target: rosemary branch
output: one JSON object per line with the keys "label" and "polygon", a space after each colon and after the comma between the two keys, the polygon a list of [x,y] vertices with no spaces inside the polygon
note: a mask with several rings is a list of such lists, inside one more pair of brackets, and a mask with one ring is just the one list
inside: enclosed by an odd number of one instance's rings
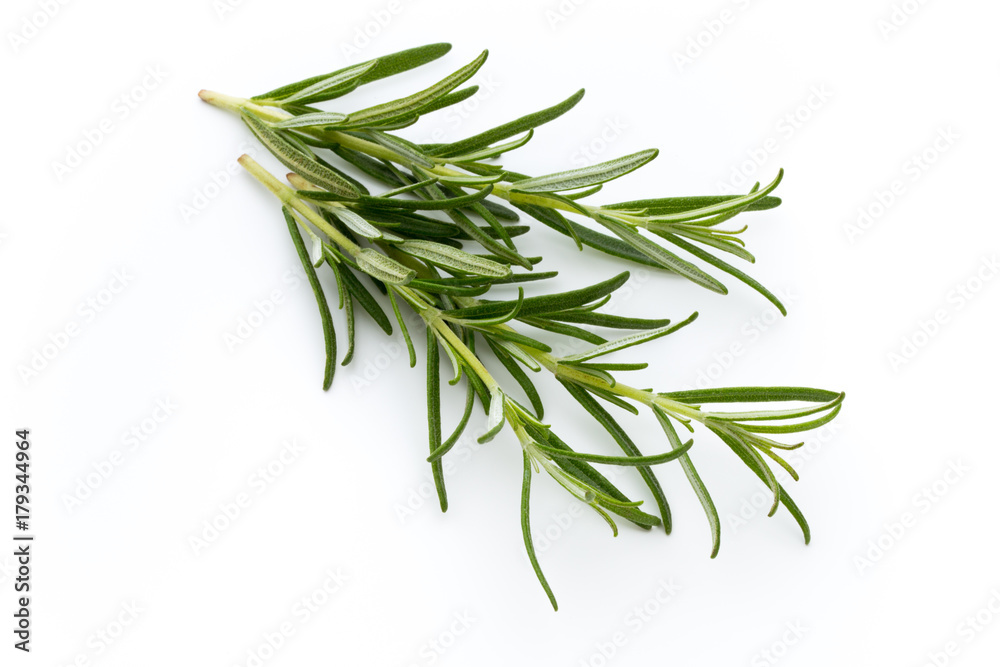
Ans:
{"label": "rosemary branch", "polygon": [[[773,493],[772,516],[783,504],[810,541],[809,525],[772,471],[768,461],[799,478],[781,452],[803,444],[775,441],[770,435],[801,433],[825,425],[840,412],[845,394],[802,387],[744,387],[659,393],[620,382],[614,374],[647,368],[647,363],[603,362],[602,358],[673,333],[695,321],[697,312],[679,322],[604,314],[599,308],[628,280],[628,272],[567,292],[528,294],[523,285],[556,275],[534,270],[541,258],[523,255],[512,240],[528,231],[517,210],[584,245],[634,263],[665,269],[718,293],[728,291],[719,281],[650,236],[739,279],[786,312],[769,290],[712,252],[726,253],[753,262],[739,237],[746,227],[727,231],[717,226],[745,211],[764,210],[781,202],[770,195],[782,178],[742,196],[655,198],[601,205],[581,203],[605,183],[644,166],[657,155],[651,149],[588,167],[536,177],[507,170],[491,160],[528,143],[536,128],[561,116],[581,99],[582,90],[561,103],[451,144],[415,144],[392,132],[475,94],[475,86],[457,89],[483,65],[485,53],[432,86],[409,96],[347,113],[320,110],[312,105],[341,97],[357,87],[410,70],[442,56],[451,46],[438,44],[412,49],[290,84],[248,99],[202,90],[204,101],[238,114],[266,148],[291,171],[286,186],[246,154],[238,162],[279,200],[292,240],[318,302],[327,354],[323,387],[330,388],[337,362],[336,331],[317,269],[326,264],[336,280],[339,308],[345,311],[349,346],[341,364],[353,360],[356,305],[389,335],[394,330],[381,302],[358,278],[366,276],[386,295],[414,366],[418,357],[398,302],[419,313],[427,338],[428,454],[442,510],[448,509],[442,461],[468,426],[477,401],[486,414],[485,443],[508,427],[518,440],[523,458],[521,526],[529,561],[554,608],[556,600],[542,572],[531,540],[529,503],[532,475],[542,471],[605,519],[617,535],[614,514],[646,530],[658,526],[671,532],[670,506],[652,467],[677,460],[702,506],[712,534],[712,558],[718,553],[722,531],[716,507],[689,455],[694,440],[681,441],[676,426],[694,433],[694,423],[714,433]],[[623,452],[619,457],[578,451],[563,441],[543,419],[544,405],[530,375],[545,370],[594,418]],[[663,429],[670,449],[658,454],[644,455],[604,405],[635,413],[647,408]],[[452,363],[452,385],[466,379],[465,410],[452,434],[443,438],[440,409],[440,350]],[[599,465],[635,467],[656,503],[656,514],[646,512],[593,466]],[[590,345],[581,353],[557,356],[546,342],[526,332],[535,330],[549,337],[580,339]],[[482,297],[501,285],[518,285],[517,300],[490,300]],[[375,195],[345,168],[390,188]],[[595,328],[633,330],[631,334],[608,341]],[[510,381],[496,376],[495,361],[528,401],[517,401]],[[740,405],[733,411],[706,410],[706,403]],[[588,219],[611,235],[581,224],[563,214]],[[492,362],[476,347],[482,342],[490,348]],[[761,409],[758,404],[778,402],[780,409]]]}

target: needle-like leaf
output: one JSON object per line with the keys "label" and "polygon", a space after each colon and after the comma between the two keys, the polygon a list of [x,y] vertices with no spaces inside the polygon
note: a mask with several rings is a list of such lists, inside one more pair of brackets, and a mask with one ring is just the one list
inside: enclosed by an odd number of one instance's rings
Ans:
{"label": "needle-like leaf", "polygon": [[284,165],[315,185],[321,186],[341,198],[352,199],[360,197],[361,193],[353,184],[300,150],[280,134],[270,128],[252,113],[244,112],[242,118],[257,137]]}
{"label": "needle-like leaf", "polygon": [[286,206],[282,210],[294,245],[318,305],[322,324],[326,353],[326,362],[324,374],[323,389],[328,390],[332,383],[336,366],[336,338],[330,310],[314,267],[298,229],[298,223],[293,214]]}
{"label": "needle-like leaf", "polygon": [[540,193],[550,193],[583,188],[610,181],[638,169],[656,157],[659,152],[655,148],[643,151],[590,166],[568,171],[560,172],[545,176],[516,181],[514,185],[517,192]]}

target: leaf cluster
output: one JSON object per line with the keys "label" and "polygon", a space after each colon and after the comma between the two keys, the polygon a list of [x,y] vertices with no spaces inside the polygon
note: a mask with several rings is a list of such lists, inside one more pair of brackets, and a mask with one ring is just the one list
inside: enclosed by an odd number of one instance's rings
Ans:
{"label": "leaf cluster", "polygon": [[[475,86],[460,88],[482,67],[486,53],[429,87],[402,98],[352,111],[325,111],[312,105],[340,98],[356,88],[433,61],[448,52],[449,45],[435,44],[394,54],[284,86],[243,101],[210,94],[202,97],[237,112],[261,143],[291,172],[286,186],[245,155],[240,162],[278,198],[291,239],[316,299],[326,350],[322,387],[330,388],[339,359],[332,305],[344,312],[348,344],[338,363],[348,365],[355,357],[356,317],[362,312],[388,335],[398,326],[413,367],[419,358],[404,308],[418,313],[425,332],[428,434],[427,453],[442,511],[449,507],[442,462],[466,432],[478,407],[485,416],[484,443],[507,429],[517,437],[523,457],[521,516],[524,542],[531,564],[554,607],[556,601],[538,563],[530,531],[530,493],[533,474],[542,471],[605,519],[617,535],[616,516],[645,530],[660,527],[668,534],[673,523],[667,498],[654,467],[677,460],[704,510],[710,527],[713,557],[718,553],[721,536],[718,511],[690,455],[694,439],[682,440],[678,429],[693,433],[697,423],[713,434],[773,491],[772,515],[784,504],[809,542],[809,526],[769,466],[774,464],[798,476],[780,452],[802,445],[783,443],[771,437],[818,428],[838,415],[845,395],[818,389],[749,387],[660,393],[619,382],[619,374],[648,368],[648,362],[621,360],[644,344],[679,331],[696,320],[697,312],[679,321],[609,314],[601,309],[628,280],[628,272],[568,291],[538,289],[557,272],[535,270],[542,258],[522,253],[513,240],[528,232],[522,213],[583,244],[638,264],[663,268],[719,293],[727,291],[723,284],[667,245],[740,279],[784,310],[776,298],[759,283],[709,251],[719,251],[753,262],[735,230],[723,231],[717,226],[745,211],[764,210],[781,202],[770,195],[782,179],[738,197],[652,198],[599,206],[581,203],[608,182],[642,167],[657,156],[653,149],[583,168],[534,177],[506,170],[492,161],[530,141],[539,127],[563,115],[582,98],[582,90],[558,104],[464,139],[446,144],[415,144],[392,132],[475,94]],[[546,423],[537,377],[550,374],[599,426],[621,453],[578,452]],[[663,429],[666,447],[658,454],[643,453],[613,413],[618,410],[637,415],[647,410]],[[655,503],[655,511],[647,512],[600,471],[600,466],[634,467]],[[456,424],[446,430],[442,418],[441,367],[450,368],[449,386],[464,383],[464,409]],[[580,353],[554,355],[552,342],[573,340]],[[338,295],[326,295],[319,271],[331,271]],[[704,405],[737,403],[739,410],[708,411]],[[567,216],[582,217],[611,233],[602,233]],[[517,298],[496,298],[497,292],[517,287]],[[758,403],[792,404],[760,410]],[[375,193],[360,179],[379,184]]]}

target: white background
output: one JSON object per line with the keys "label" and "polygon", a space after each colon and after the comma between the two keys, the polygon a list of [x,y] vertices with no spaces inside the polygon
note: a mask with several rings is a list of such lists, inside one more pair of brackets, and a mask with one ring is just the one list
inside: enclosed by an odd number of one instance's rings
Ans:
{"label": "white background", "polygon": [[[1,548],[3,664],[200,665],[287,665],[650,665],[988,665],[1000,654],[1000,541],[997,536],[997,277],[996,156],[998,152],[996,2],[908,2],[902,14],[889,2],[553,2],[545,3],[232,1],[51,3],[11,0],[3,8],[4,215],[0,223],[2,338],[2,507],[12,511],[14,429],[31,428],[34,639],[30,656],[12,649],[13,548]],[[644,350],[653,366],[635,383],[671,391],[711,373],[713,386],[791,383],[846,391],[849,398],[835,426],[813,435],[798,457],[802,480],[789,486],[815,533],[808,548],[785,510],[768,520],[757,480],[720,442],[700,432],[692,454],[723,516],[722,553],[712,561],[707,524],[678,467],[661,470],[676,522],[671,536],[623,527],[618,539],[591,513],[568,518],[569,497],[546,478],[535,478],[533,518],[540,559],[562,607],[554,614],[531,572],[519,533],[520,452],[509,433],[478,450],[465,441],[451,457],[450,510],[442,515],[428,498],[423,378],[369,322],[360,326],[357,359],[321,392],[322,339],[312,295],[287,277],[298,264],[274,200],[245,173],[217,176],[254,143],[236,118],[198,101],[201,87],[245,96],[387,52],[436,41],[453,42],[452,53],[422,71],[369,86],[330,108],[349,110],[418,90],[490,48],[476,102],[431,116],[403,134],[416,140],[464,137],[588,88],[583,102],[504,163],[534,174],[578,166],[585,146],[602,160],[656,145],[663,152],[652,165],[605,188],[600,201],[721,192],[739,168],[767,182],[784,166],[780,209],[745,216],[756,278],[785,295],[790,315],[778,322],[765,300],[732,280],[726,298],[665,275],[637,276],[618,312],[682,318],[698,308],[700,321]],[[553,289],[610,277],[622,264],[594,253],[578,254],[563,237],[542,227],[521,241],[563,272]],[[557,388],[545,385],[549,418],[564,438],[587,450],[611,453],[611,444]],[[242,494],[250,505],[203,549],[190,542]],[[625,415],[622,419],[649,453],[667,446],[654,423]],[[271,315],[235,350],[225,340],[260,306]],[[299,451],[268,484],[258,475],[293,439]],[[273,653],[264,640],[286,624],[294,633]],[[453,388],[445,424],[454,423],[465,392]],[[144,424],[150,435],[131,448],[123,435]],[[326,601],[306,616],[296,604],[311,595]],[[86,155],[69,172],[60,167],[81,144]],[[174,405],[162,423],[151,422],[159,400]],[[321,588],[337,572],[344,582],[328,597]],[[624,489],[643,494],[635,478],[621,477]],[[860,209],[874,212],[865,229],[857,226]]]}

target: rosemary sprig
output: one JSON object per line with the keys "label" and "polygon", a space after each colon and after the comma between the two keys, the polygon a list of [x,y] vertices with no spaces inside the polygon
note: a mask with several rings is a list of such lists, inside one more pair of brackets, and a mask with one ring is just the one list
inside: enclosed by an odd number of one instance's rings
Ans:
{"label": "rosemary sprig", "polygon": [[[446,210],[454,224],[496,256],[529,269],[531,265],[517,251],[486,196],[499,198],[547,226],[572,238],[579,247],[586,245],[623,259],[672,271],[712,291],[725,294],[728,288],[698,265],[678,254],[678,250],[747,284],[785,312],[785,308],[771,291],[718,255],[722,252],[752,263],[755,259],[738,236],[747,228],[723,229],[718,226],[745,211],[765,210],[781,203],[771,195],[780,183],[783,172],[762,189],[758,183],[744,196],[654,198],[600,205],[587,204],[579,201],[598,192],[603,184],[637,170],[655,158],[658,150],[650,149],[583,168],[532,178],[486,161],[518,149],[532,139],[537,128],[569,111],[583,97],[582,89],[560,103],[463,140],[445,144],[415,144],[388,131],[413,125],[420,117],[462,101],[474,92],[474,87],[454,90],[474,75],[485,61],[486,52],[435,84],[412,95],[351,112],[324,112],[307,105],[340,97],[359,86],[425,64],[445,54],[451,46],[436,44],[404,51],[282,87],[246,100],[204,90],[199,94],[206,102],[238,112],[258,138],[286,165],[352,209],[381,208],[391,210]],[[315,148],[327,150],[393,189],[374,198],[343,172],[313,152]],[[468,214],[481,215],[498,239],[473,226]],[[611,233],[606,234],[578,223],[565,215],[584,217]],[[425,196],[424,203],[396,196],[405,193]]]}
{"label": "rosemary sprig", "polygon": [[[417,312],[426,332],[428,455],[442,511],[448,509],[442,461],[466,429],[478,402],[486,416],[485,443],[507,428],[516,436],[523,455],[521,522],[528,558],[554,608],[557,603],[541,569],[531,541],[529,501],[532,475],[543,472],[606,520],[616,535],[615,515],[647,530],[657,526],[671,532],[671,510],[653,467],[677,460],[704,509],[711,530],[712,558],[718,553],[721,533],[717,508],[688,454],[694,440],[681,441],[677,426],[693,433],[697,424],[715,434],[773,491],[772,516],[784,504],[809,542],[809,525],[775,476],[768,460],[798,477],[780,452],[800,446],[775,440],[770,436],[798,433],[824,425],[840,412],[844,394],[800,387],[752,387],[661,393],[621,383],[615,374],[646,368],[647,364],[603,360],[605,356],[626,351],[679,330],[695,320],[697,312],[679,322],[612,315],[599,310],[628,279],[628,272],[571,291],[542,293],[527,285],[556,275],[533,270],[542,258],[523,255],[512,240],[527,231],[517,213],[496,198],[583,244],[637,263],[664,268],[720,293],[727,289],[703,270],[650,238],[656,237],[748,283],[784,311],[777,299],[757,282],[708,251],[719,250],[752,262],[737,235],[745,228],[724,232],[718,225],[744,211],[770,208],[780,201],[770,196],[781,176],[765,188],[754,187],[746,196],[648,199],[601,206],[584,205],[579,200],[655,158],[654,149],[589,167],[532,178],[487,162],[533,138],[535,129],[565,113],[580,100],[582,90],[562,103],[452,144],[418,145],[388,131],[414,124],[421,116],[467,98],[475,88],[459,88],[483,63],[486,53],[433,86],[403,98],[353,112],[322,111],[311,105],[343,96],[359,86],[429,62],[448,52],[448,45],[432,45],[395,54],[285,86],[247,100],[201,91],[202,99],[236,112],[279,162],[292,170],[286,186],[245,154],[239,162],[279,200],[292,240],[318,302],[326,347],[323,388],[330,387],[338,350],[329,304],[316,273],[325,263],[336,277],[338,307],[346,312],[348,343],[343,365],[354,357],[356,304],[390,335],[392,318],[361,278],[370,279],[385,295],[407,347],[411,367],[417,364],[417,351],[402,308]],[[544,407],[533,377],[550,373],[623,450],[621,456],[579,452],[563,441],[543,419]],[[612,414],[611,407],[635,413],[648,409],[664,430],[668,448],[657,454],[643,454]],[[441,424],[441,357],[451,362],[451,386],[466,380],[465,408],[457,425],[445,439]],[[636,468],[655,502],[656,514],[646,512],[595,468],[602,464]],[[582,352],[558,357],[546,340],[580,339],[592,346]],[[517,299],[487,299],[494,286],[518,284]],[[377,195],[347,170],[389,187]],[[591,330],[595,327],[633,332],[610,340]],[[585,217],[612,233],[605,235],[564,215]],[[734,411],[709,410],[706,405],[740,403]],[[756,409],[758,403],[792,404],[773,410]]]}
{"label": "rosemary sprig", "polygon": [[[771,515],[784,503],[809,541],[808,524],[766,464],[765,456],[795,474],[779,451],[799,447],[771,440],[770,433],[795,433],[820,426],[838,414],[844,394],[805,388],[743,388],[688,392],[660,393],[623,384],[612,373],[643,368],[646,364],[600,363],[600,358],[673,333],[693,322],[697,313],[678,323],[603,315],[595,310],[628,279],[628,272],[578,290],[525,297],[522,286],[516,300],[486,301],[462,293],[468,286],[507,284],[520,277],[507,265],[442,244],[397,234],[368,234],[369,245],[361,246],[339,217],[323,215],[322,204],[305,196],[310,190],[296,190],[282,184],[247,155],[239,162],[281,201],[285,216],[314,239],[320,239],[321,251],[309,255],[295,225],[289,226],[307,272],[314,271],[314,255],[332,267],[341,285],[358,271],[383,284],[410,352],[411,366],[416,364],[415,351],[398,303],[404,302],[421,316],[427,338],[429,457],[442,509],[448,508],[441,461],[469,423],[477,399],[487,415],[486,433],[479,440],[487,443],[506,427],[516,435],[529,469],[523,485],[522,516],[525,544],[538,577],[555,607],[555,602],[532,548],[527,514],[530,473],[543,471],[605,519],[617,535],[614,514],[646,529],[660,525],[669,533],[671,520],[667,500],[651,466],[679,459],[710,521],[714,557],[720,540],[718,513],[688,454],[692,441],[680,443],[674,424],[690,429],[694,421],[714,432],[774,493]],[[527,372],[544,371],[549,371],[608,433],[624,452],[621,456],[580,453],[569,447],[542,419],[540,396]],[[512,326],[517,322],[565,336],[559,320],[585,320],[588,313],[605,327],[635,329],[639,331],[569,356],[555,356],[550,345]],[[658,455],[644,455],[601,402],[638,413],[639,408],[649,409],[665,430],[670,449]],[[451,360],[454,385],[464,376],[468,383],[465,413],[451,436],[442,443],[438,348]],[[591,464],[636,467],[657,503],[658,516],[644,512]],[[489,368],[473,343],[482,339],[528,397],[531,408],[521,404]],[[704,410],[703,404],[734,402],[749,404],[772,401],[799,401],[806,405],[782,410],[721,412]],[[311,281],[323,314],[327,301],[318,281]],[[328,369],[336,352],[335,341],[327,336]]]}

